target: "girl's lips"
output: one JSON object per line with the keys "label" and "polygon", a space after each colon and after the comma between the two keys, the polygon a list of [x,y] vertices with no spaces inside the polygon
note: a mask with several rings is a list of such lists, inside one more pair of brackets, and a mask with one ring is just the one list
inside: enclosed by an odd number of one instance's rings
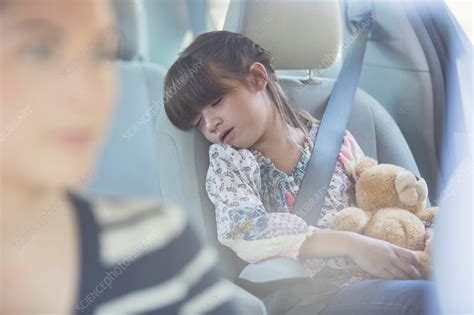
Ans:
{"label": "girl's lips", "polygon": [[220,138],[221,142],[226,143],[232,138],[232,132],[234,128],[231,128],[227,130],[228,131],[223,132],[219,138]]}

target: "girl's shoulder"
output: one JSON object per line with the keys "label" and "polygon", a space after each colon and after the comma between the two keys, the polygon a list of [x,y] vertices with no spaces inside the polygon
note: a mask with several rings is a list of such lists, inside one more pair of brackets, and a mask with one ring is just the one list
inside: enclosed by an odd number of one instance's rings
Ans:
{"label": "girl's shoulder", "polygon": [[209,148],[209,159],[211,165],[216,163],[219,164],[225,163],[229,166],[233,165],[239,168],[251,166],[252,167],[258,166],[255,155],[248,149],[237,149],[229,145],[225,144],[212,144]]}

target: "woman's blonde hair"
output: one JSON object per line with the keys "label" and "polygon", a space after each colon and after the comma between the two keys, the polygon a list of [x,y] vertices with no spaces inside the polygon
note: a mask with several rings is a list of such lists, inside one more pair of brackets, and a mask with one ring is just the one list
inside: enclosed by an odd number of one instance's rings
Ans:
{"label": "woman's blonde hair", "polygon": [[291,126],[301,129],[308,139],[308,123],[316,121],[309,113],[294,106],[290,103],[279,82],[272,64],[272,57],[271,53],[241,34],[225,31],[215,31],[201,34],[181,53],[166,75],[164,86],[164,102],[165,110],[171,122],[179,129],[186,130],[193,127],[192,123],[204,107],[231,91],[231,88],[223,83],[224,79],[236,80],[248,85],[251,64],[258,62],[264,65],[268,74],[267,91],[281,118]]}

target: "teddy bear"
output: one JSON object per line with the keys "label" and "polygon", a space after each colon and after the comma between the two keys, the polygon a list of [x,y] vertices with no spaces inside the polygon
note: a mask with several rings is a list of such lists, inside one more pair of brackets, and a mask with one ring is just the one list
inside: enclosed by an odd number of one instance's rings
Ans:
{"label": "teddy bear", "polygon": [[380,164],[375,160],[364,156],[356,166],[355,194],[357,207],[349,207],[342,210],[334,217],[333,225],[336,230],[356,232],[370,237],[383,240],[408,249],[415,250],[422,264],[420,272],[425,279],[429,278],[431,262],[431,240],[425,241],[425,224],[431,224],[438,210],[436,207],[426,208],[426,200],[428,189],[425,181],[403,168],[392,164]]}

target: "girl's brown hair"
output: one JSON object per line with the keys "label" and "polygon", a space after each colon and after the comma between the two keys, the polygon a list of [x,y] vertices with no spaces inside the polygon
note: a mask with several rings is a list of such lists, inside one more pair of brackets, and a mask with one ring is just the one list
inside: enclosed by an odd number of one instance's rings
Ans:
{"label": "girl's brown hair", "polygon": [[262,47],[243,35],[226,31],[215,31],[201,34],[181,53],[166,75],[164,86],[164,102],[165,110],[171,122],[179,129],[186,130],[193,127],[192,122],[204,107],[229,92],[231,88],[222,83],[224,79],[238,80],[246,85],[250,72],[250,68],[253,63],[258,62],[264,65],[268,74],[267,90],[281,118],[291,126],[301,129],[308,138],[308,130],[306,122],[315,122],[314,118],[308,113],[291,105],[279,82],[272,64],[272,54]]}

